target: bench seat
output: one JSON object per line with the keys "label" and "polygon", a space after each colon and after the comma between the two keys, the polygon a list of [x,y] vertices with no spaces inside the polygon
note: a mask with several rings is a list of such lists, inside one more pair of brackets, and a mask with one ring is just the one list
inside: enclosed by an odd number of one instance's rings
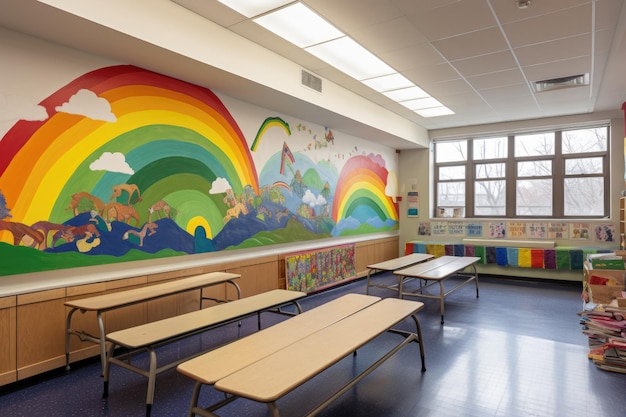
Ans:
{"label": "bench seat", "polygon": [[[106,336],[106,340],[110,342],[104,374],[104,392],[103,397],[108,397],[110,370],[112,364],[118,365],[148,378],[148,386],[146,404],[146,414],[150,415],[153,402],[156,379],[156,375],[174,367],[180,363],[205,352],[197,352],[190,356],[157,367],[156,348],[165,345],[256,314],[258,315],[258,327],[261,328],[260,317],[261,312],[272,310],[293,302],[300,312],[300,307],[296,302],[307,295],[302,292],[278,289],[236,300],[180,315],[113,332]],[[141,351],[147,351],[149,355],[149,370],[134,365],[130,362],[129,357]],[[127,348],[129,352],[116,357],[114,354],[117,347]]]}
{"label": "bench seat", "polygon": [[[419,342],[423,372],[425,370],[421,328],[415,314],[423,308],[424,303],[390,298],[369,303],[351,314],[323,323],[317,321],[318,317],[335,311],[341,298],[281,323],[282,327],[277,333],[274,326],[179,365],[178,370],[196,381],[189,415],[215,416],[214,411],[238,398],[242,398],[267,403],[274,417],[279,417],[276,401],[345,357],[387,331],[402,334],[404,339],[372,365],[312,411],[311,415],[315,414],[375,369],[386,360],[410,342]],[[225,399],[206,408],[198,407],[199,390],[203,384],[210,384],[228,395]],[[392,328],[407,317],[412,317],[416,325],[416,332],[402,332]],[[290,339],[276,343],[276,336],[292,335]],[[249,346],[262,349],[263,353],[249,352]],[[298,335],[293,335],[292,330],[300,329]],[[230,365],[223,364],[226,358],[230,359]],[[248,337],[255,339],[247,342]],[[245,355],[242,362],[240,355]]]}

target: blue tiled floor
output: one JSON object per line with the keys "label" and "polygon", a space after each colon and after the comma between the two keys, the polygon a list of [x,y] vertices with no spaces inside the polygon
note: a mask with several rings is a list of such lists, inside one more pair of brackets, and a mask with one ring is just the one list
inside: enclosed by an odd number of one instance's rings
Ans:
{"label": "blue tiled floor", "polygon": [[[481,277],[480,298],[476,298],[472,283],[446,298],[446,322],[441,326],[438,300],[425,300],[426,307],[419,314],[424,336],[427,372],[420,373],[419,351],[416,344],[409,345],[324,410],[319,416],[406,417],[490,416],[497,417],[559,416],[576,417],[623,417],[626,413],[626,375],[598,370],[587,358],[587,339],[582,335],[576,312],[581,308],[580,284],[564,283],[530,282],[493,277]],[[92,361],[74,367],[69,374],[59,371],[33,381],[0,388],[0,416],[141,416],[145,414],[146,379],[115,366],[112,371],[109,399],[103,400],[99,363]],[[396,335],[383,335],[361,350],[356,357],[350,356],[279,401],[282,417],[301,415],[374,361],[384,346],[397,341]],[[187,416],[193,383],[173,369],[158,376],[152,416]],[[195,348],[201,343],[205,346],[238,337],[237,325],[231,325],[200,337],[170,346],[164,354],[175,357],[182,351]],[[239,399],[216,412],[222,417],[261,416],[271,415],[265,405]],[[365,293],[365,282],[360,280],[344,286],[308,297],[301,303],[305,310],[347,292]],[[255,318],[243,321],[242,334],[255,331]],[[219,398],[215,391],[204,390],[200,403]],[[263,317],[265,326],[283,318],[267,313]],[[389,291],[373,289],[373,295],[392,296]],[[391,280],[390,274],[378,274],[377,280]],[[402,323],[409,330],[411,322]]]}

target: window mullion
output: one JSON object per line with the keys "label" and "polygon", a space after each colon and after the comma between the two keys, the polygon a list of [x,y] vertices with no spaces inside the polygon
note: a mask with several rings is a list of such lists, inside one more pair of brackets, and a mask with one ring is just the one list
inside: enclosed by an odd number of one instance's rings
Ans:
{"label": "window mullion", "polygon": [[516,193],[517,171],[517,162],[514,156],[515,149],[514,148],[514,135],[510,135],[508,138],[508,144],[506,176],[506,218],[512,218],[516,217]]}
{"label": "window mullion", "polygon": [[553,210],[552,217],[563,218],[564,216],[564,199],[565,177],[565,163],[563,157],[562,131],[555,131],[555,153],[553,161]]}
{"label": "window mullion", "polygon": [[476,177],[474,156],[473,147],[473,141],[471,138],[468,142],[468,157],[466,163],[466,196],[465,194],[466,202],[465,207],[466,217],[474,217],[475,215],[474,207],[475,185]]}

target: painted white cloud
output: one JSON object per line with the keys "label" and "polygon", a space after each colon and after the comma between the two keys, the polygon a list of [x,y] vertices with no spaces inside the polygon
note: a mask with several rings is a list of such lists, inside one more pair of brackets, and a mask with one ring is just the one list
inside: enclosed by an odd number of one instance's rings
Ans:
{"label": "painted white cloud", "polygon": [[0,93],[0,121],[16,121],[20,120],[33,121],[45,121],[49,116],[44,106],[32,103],[27,97],[11,95],[13,96],[5,96]]}
{"label": "painted white cloud", "polygon": [[232,188],[227,179],[221,177],[217,177],[212,183],[210,191],[209,189],[209,194],[217,194],[224,193],[228,190]]}
{"label": "painted white cloud", "polygon": [[110,152],[104,152],[97,160],[91,163],[89,167],[92,171],[96,171],[101,170],[112,172],[117,172],[131,175],[134,174],[134,171],[128,164],[125,160],[125,155],[119,152],[112,153]]}
{"label": "painted white cloud", "polygon": [[110,103],[105,99],[97,96],[94,92],[86,89],[81,89],[69,99],[69,101],[54,109],[58,112],[63,112],[71,114],[82,115],[95,120],[101,120],[109,122],[114,122],[117,120],[115,115],[111,111]]}
{"label": "painted white cloud", "polygon": [[385,188],[385,195],[391,197],[395,203],[396,196],[399,196],[398,182],[398,178],[396,173],[391,169],[388,173],[387,180]]}
{"label": "painted white cloud", "polygon": [[303,202],[311,207],[319,206],[324,205],[327,203],[324,197],[320,195],[317,198],[310,190],[306,190],[306,191],[302,199]]}

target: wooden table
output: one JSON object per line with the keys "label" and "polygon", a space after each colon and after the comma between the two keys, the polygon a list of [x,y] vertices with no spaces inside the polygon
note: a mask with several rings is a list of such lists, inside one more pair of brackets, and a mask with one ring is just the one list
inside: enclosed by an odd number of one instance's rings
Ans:
{"label": "wooden table", "polygon": [[[415,314],[424,307],[421,302],[388,298],[381,300],[377,297],[358,294],[348,294],[264,330],[236,341],[179,365],[178,371],[196,381],[188,416],[197,415],[215,417],[214,411],[239,398],[243,398],[268,404],[273,417],[279,417],[277,401],[347,356],[355,354],[357,350],[384,333],[391,332],[403,336],[402,341],[379,355],[379,359],[338,389],[327,399],[308,412],[307,416],[314,416],[405,346],[412,342],[419,344],[422,365],[421,370],[425,372],[423,343],[420,323]],[[198,405],[200,390],[203,385],[213,385],[215,389],[226,394],[222,400],[203,408]],[[416,325],[415,333],[392,328],[410,316]]]}
{"label": "wooden table", "polygon": [[[398,297],[411,296],[425,298],[434,298],[440,300],[441,319],[441,323],[444,323],[445,296],[458,289],[468,283],[474,280],[476,287],[476,296],[479,297],[478,278],[478,274],[475,265],[481,258],[475,257],[442,256],[433,260],[406,268],[394,271],[393,273],[398,276]],[[421,285],[416,291],[405,291],[403,287],[406,281],[412,279],[419,279],[427,282],[427,285]],[[444,288],[444,280],[454,276],[461,276],[465,278],[463,281],[447,291]],[[435,284],[439,284],[439,294],[430,294],[424,293],[424,290]],[[473,268],[471,273],[466,273],[461,271],[469,267]]]}
{"label": "wooden table", "polygon": [[398,284],[392,285],[376,284],[371,281],[371,274],[381,271],[393,271],[426,261],[434,257],[434,255],[417,253],[413,253],[404,256],[381,262],[374,264],[367,265],[368,270],[366,288],[366,294],[369,294],[369,288],[371,287],[382,288],[397,291]]}
{"label": "wooden table", "polygon": [[[214,272],[188,277],[153,285],[81,299],[66,301],[65,305],[70,308],[66,320],[66,370],[70,370],[70,335],[76,335],[82,341],[87,340],[100,345],[101,366],[103,373],[106,365],[106,336],[103,318],[103,314],[108,311],[168,296],[221,284],[230,284],[237,290],[237,299],[241,298],[240,288],[234,280],[240,278],[239,274],[220,272]],[[83,331],[72,330],[71,323],[73,315],[77,311],[83,313],[90,311],[96,312],[98,329],[98,336],[91,335]],[[200,293],[200,308],[203,298]]]}

